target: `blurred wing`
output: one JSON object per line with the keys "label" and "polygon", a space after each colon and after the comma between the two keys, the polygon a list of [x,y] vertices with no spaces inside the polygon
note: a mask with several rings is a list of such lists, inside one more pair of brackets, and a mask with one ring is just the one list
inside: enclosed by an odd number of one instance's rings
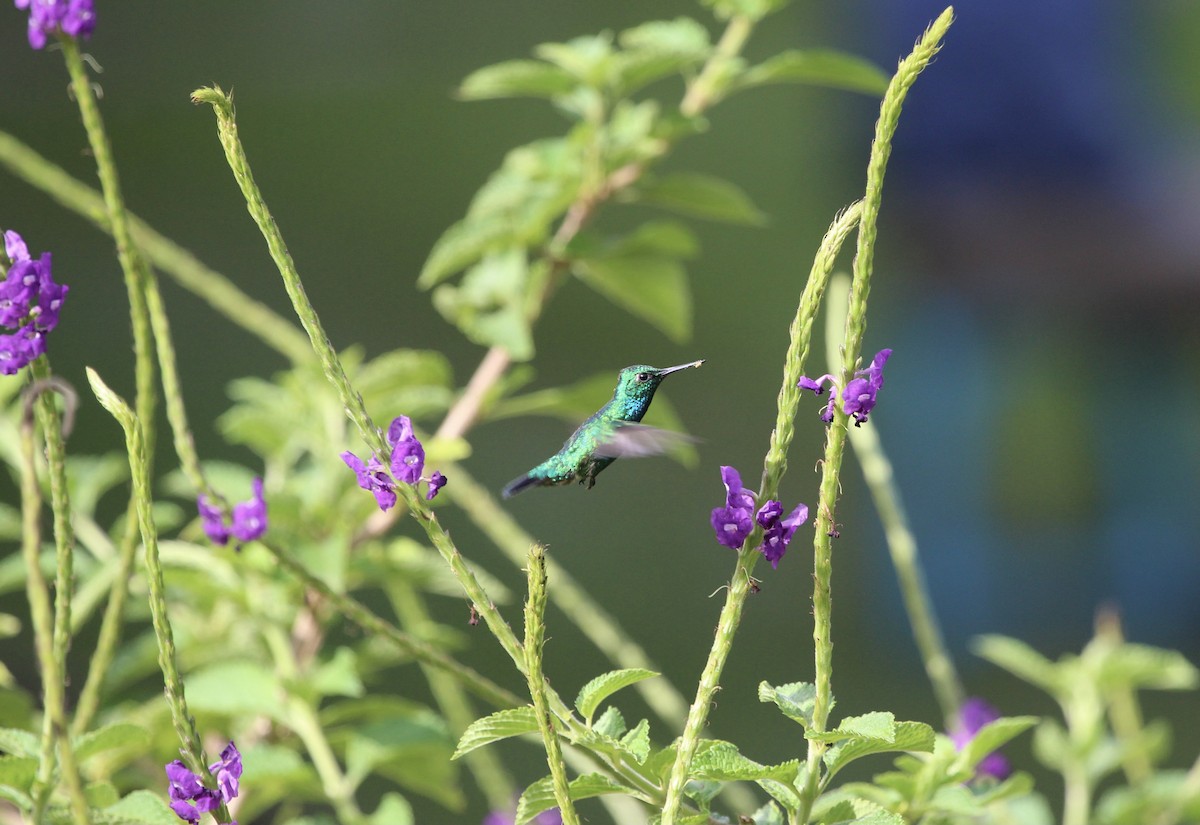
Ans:
{"label": "blurred wing", "polygon": [[597,457],[609,458],[626,457],[643,457],[662,454],[686,443],[695,443],[697,439],[684,434],[635,423],[623,423],[617,427],[611,435],[596,446],[594,453]]}

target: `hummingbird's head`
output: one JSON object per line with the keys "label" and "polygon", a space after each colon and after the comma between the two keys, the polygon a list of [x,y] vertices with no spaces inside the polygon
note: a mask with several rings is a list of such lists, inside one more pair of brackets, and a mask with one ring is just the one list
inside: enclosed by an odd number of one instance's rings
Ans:
{"label": "hummingbird's head", "polygon": [[644,415],[659,385],[666,376],[683,369],[700,366],[704,360],[700,360],[666,368],[657,368],[647,365],[634,365],[624,368],[621,372],[613,400],[621,405],[626,418],[637,421]]}

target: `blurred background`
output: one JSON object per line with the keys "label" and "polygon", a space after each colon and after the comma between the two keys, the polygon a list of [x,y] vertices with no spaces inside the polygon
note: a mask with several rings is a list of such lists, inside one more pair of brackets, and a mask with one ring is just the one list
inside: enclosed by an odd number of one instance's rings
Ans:
{"label": "blurred background", "polygon": [[[1060,0],[962,3],[944,49],[907,100],[886,181],[866,349],[894,348],[880,405],[871,417],[896,467],[936,606],[968,688],[1011,713],[1053,713],[1049,701],[969,653],[970,638],[984,632],[1016,635],[1052,657],[1083,647],[1099,605],[1116,605],[1130,640],[1178,649],[1200,662],[1200,141],[1200,5],[1186,0]],[[267,304],[291,314],[278,277],[223,160],[211,112],[188,102],[191,90],[214,82],[236,93],[240,130],[257,177],[335,346],[361,343],[371,357],[398,346],[444,350],[464,384],[484,352],[443,321],[413,282],[431,246],[512,146],[565,131],[567,122],[543,101],[456,102],[453,89],[475,67],[528,54],[536,44],[687,14],[720,31],[705,9],[691,2],[565,4],[539,0],[414,3],[246,3],[223,0],[197,4],[98,3],[99,26],[87,49],[102,66],[103,108],[131,210]],[[697,470],[662,460],[619,462],[591,489],[538,490],[509,502],[510,511],[613,611],[672,681],[690,693],[708,650],[733,556],[713,540],[707,513],[721,501],[720,463],[756,479],[773,422],[788,326],[818,241],[836,211],[861,194],[877,102],[864,96],[788,85],[744,92],[709,112],[710,131],[682,144],[662,168],[713,173],[737,182],[771,218],[762,229],[695,222],[703,252],[691,263],[696,339],[681,347],[576,283],[561,290],[536,330],[536,389],[637,363],[670,364],[705,357],[704,369],[673,378],[663,389],[701,444]],[[877,519],[852,461],[845,476],[834,580],[835,691],[842,714],[888,708],[901,718],[940,721],[909,631]],[[0,175],[0,226],[19,230],[34,250],[53,250],[55,275],[73,291],[51,346],[56,367],[78,387],[89,364],[124,394],[133,391],[125,290],[109,238],[5,173]],[[801,733],[756,699],[756,683],[811,679],[811,553],[800,536],[776,573],[762,567],[762,591],[750,601],[711,726],[762,762],[792,757],[802,746]],[[23,13],[0,5],[0,125],[82,179],[96,181],[59,56],[26,48]],[[283,368],[281,358],[164,278],[190,415],[203,457],[252,460],[220,440],[211,421],[227,407],[226,382]],[[942,6],[930,0],[795,3],[758,27],[745,53],[758,60],[788,48],[829,47],[865,55],[890,72]],[[529,418],[482,425],[471,433],[470,471],[495,489],[550,453],[570,430],[559,421]],[[565,696],[608,664],[553,610],[546,670]],[[782,498],[814,502],[823,434],[818,400],[803,405]],[[1193,693],[1148,695],[1147,716],[1170,715],[1178,726],[1171,765],[1190,765],[1200,744],[1200,704]],[[522,578],[455,513],[445,517],[465,553],[516,585]],[[86,404],[72,448],[101,452],[118,444],[110,418]],[[509,665],[480,627],[470,661],[514,686]],[[526,781],[545,773],[532,748],[512,747]],[[1008,749],[1019,768],[1036,769],[1026,736]],[[449,599],[443,616],[462,624],[466,607]],[[611,227],[631,221],[617,206],[600,219]],[[423,696],[419,672],[395,691]],[[622,693],[626,718],[637,719],[638,699]],[[649,91],[672,101],[681,90],[660,85]],[[476,822],[482,799],[457,821]],[[421,821],[448,821],[430,805]]]}

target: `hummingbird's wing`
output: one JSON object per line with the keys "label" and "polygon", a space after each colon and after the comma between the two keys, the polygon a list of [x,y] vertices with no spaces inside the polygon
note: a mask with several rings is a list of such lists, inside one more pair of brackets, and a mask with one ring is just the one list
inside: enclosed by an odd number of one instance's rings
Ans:
{"label": "hummingbird's wing", "polygon": [[643,457],[661,454],[685,443],[693,443],[698,440],[688,435],[636,423],[626,422],[620,424],[604,439],[598,443],[594,451],[594,456],[606,458],[631,457]]}

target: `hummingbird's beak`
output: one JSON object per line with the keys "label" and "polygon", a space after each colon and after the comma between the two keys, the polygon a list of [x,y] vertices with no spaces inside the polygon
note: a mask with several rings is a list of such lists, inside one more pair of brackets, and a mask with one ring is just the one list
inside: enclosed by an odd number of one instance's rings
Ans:
{"label": "hummingbird's beak", "polygon": [[703,359],[695,361],[662,369],[657,371],[659,376],[662,377],[681,370],[689,368],[698,367],[704,363]]}

